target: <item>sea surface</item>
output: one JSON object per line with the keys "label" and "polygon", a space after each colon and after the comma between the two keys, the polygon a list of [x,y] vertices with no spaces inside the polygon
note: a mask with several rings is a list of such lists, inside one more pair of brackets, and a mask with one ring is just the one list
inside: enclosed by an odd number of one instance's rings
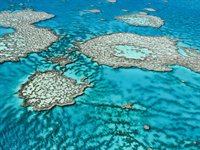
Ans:
{"label": "sea surface", "polygon": [[[200,150],[200,74],[183,67],[177,66],[171,66],[174,70],[170,72],[157,72],[136,68],[124,69],[126,68],[115,69],[103,65],[99,65],[83,55],[78,55],[79,51],[75,52],[71,52],[67,49],[74,47],[71,43],[78,39],[85,40],[100,35],[118,32],[127,32],[151,36],[163,36],[182,39],[179,44],[187,47],[200,49],[200,0],[119,0],[115,3],[110,3],[105,0],[0,0],[0,11],[7,10],[15,10],[32,9],[36,11],[43,11],[57,15],[52,19],[36,23],[37,26],[49,28],[61,36],[60,40],[52,45],[47,51],[29,54],[27,58],[23,58],[18,62],[7,62],[0,65],[0,150],[99,150],[146,150],[151,147],[154,150]],[[20,85],[26,82],[30,76],[36,71],[44,71],[52,69],[62,70],[64,74],[78,80],[83,77],[87,77],[94,86],[85,90],[85,94],[76,98],[76,104],[72,106],[60,107],[57,106],[50,110],[46,111],[34,111],[29,107],[24,107],[20,105],[24,100],[19,98],[17,92],[20,88]],[[114,19],[116,16],[144,11],[144,7],[154,8],[157,12],[149,12],[149,14],[161,17],[165,22],[164,26],[158,29],[149,27],[134,27]],[[77,61],[64,67],[45,61],[51,57],[66,54]],[[13,32],[15,30],[8,28],[0,28],[0,36]],[[133,103],[133,109],[122,109],[121,106],[128,103]],[[83,11],[83,10],[100,9],[101,13],[96,14]],[[148,125],[151,129],[145,130],[144,125]],[[121,11],[127,8],[128,12]],[[100,20],[104,18],[107,20]]]}

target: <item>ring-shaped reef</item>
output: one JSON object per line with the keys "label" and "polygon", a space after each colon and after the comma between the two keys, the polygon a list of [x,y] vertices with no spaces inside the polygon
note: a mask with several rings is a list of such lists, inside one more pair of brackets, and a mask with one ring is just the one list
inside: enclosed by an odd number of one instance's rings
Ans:
{"label": "ring-shaped reef", "polygon": [[136,67],[156,71],[170,71],[173,69],[169,66],[178,65],[183,66],[192,70],[196,72],[200,72],[200,53],[195,50],[185,48],[185,52],[189,56],[185,56],[178,52],[179,48],[177,45],[178,39],[173,39],[163,36],[144,36],[136,34],[130,33],[112,33],[114,34],[109,34],[96,37],[88,40],[82,43],[75,43],[75,45],[79,47],[80,51],[87,56],[97,63],[113,67],[113,68],[117,68],[124,67],[122,68]]}

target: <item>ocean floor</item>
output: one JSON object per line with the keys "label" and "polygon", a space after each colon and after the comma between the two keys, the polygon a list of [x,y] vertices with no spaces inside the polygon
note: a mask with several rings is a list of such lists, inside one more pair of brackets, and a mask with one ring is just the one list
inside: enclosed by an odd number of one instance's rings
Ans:
{"label": "ocean floor", "polygon": [[[18,10],[31,9],[35,11],[40,11],[55,15],[54,18],[36,23],[34,25],[52,30],[59,36],[59,40],[51,45],[47,50],[29,53],[27,57],[23,58],[16,62],[5,62],[0,64],[0,149],[5,150],[27,150],[50,149],[55,150],[59,149],[80,150],[94,150],[98,149],[107,150],[183,150],[200,150],[200,74],[187,68],[176,65],[172,66],[172,71],[166,72],[157,72],[135,67],[115,69],[105,65],[99,65],[90,58],[81,53],[79,49],[72,44],[75,42],[82,42],[101,35],[123,32],[127,32],[147,36],[165,36],[170,38],[181,39],[179,45],[192,49],[193,48],[200,52],[200,30],[199,26],[200,14],[200,1],[196,0],[192,1],[182,0],[118,0],[115,2],[110,2],[106,0],[90,0],[86,1],[74,0],[55,0],[50,2],[46,0],[16,0],[10,1],[0,0],[0,11],[11,10],[11,11]],[[26,83],[31,76],[36,72],[44,72],[50,70],[60,71],[66,76],[81,83],[83,78],[93,86],[85,89],[84,93],[74,99],[75,104],[67,106],[56,106],[49,110],[40,111],[36,111],[29,107],[22,106],[24,99],[19,97],[18,92],[22,84]],[[115,19],[115,17],[142,12],[146,12],[150,15],[158,16],[164,20],[164,25],[158,28],[135,26],[130,25]],[[124,56],[136,59],[142,59],[151,54],[146,48],[130,47],[120,45],[116,48],[118,56]],[[73,60],[65,65],[60,65],[47,60],[58,56],[66,56]],[[14,29],[0,27],[0,37],[15,31]],[[93,9],[101,10],[97,13],[83,11]],[[157,11],[148,11],[143,9],[149,7]],[[183,49],[179,49],[179,53],[186,55]]]}

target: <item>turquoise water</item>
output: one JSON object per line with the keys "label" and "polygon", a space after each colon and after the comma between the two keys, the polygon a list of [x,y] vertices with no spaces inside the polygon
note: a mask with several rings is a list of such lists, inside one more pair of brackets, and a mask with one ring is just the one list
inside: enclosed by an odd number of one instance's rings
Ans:
{"label": "turquoise water", "polygon": [[117,56],[129,58],[138,59],[143,59],[148,56],[151,52],[152,51],[147,50],[149,49],[132,46],[126,45],[119,45],[115,47],[117,53],[116,54]]}
{"label": "turquoise water", "polygon": [[[200,74],[179,66],[173,66],[173,71],[164,73],[154,72],[136,68],[122,69],[115,69],[106,66],[98,65],[86,57],[66,50],[66,48],[72,47],[71,42],[73,42],[78,38],[85,40],[103,34],[117,32],[129,32],[144,35],[163,35],[174,38],[180,38],[188,47],[200,49],[200,20],[200,0],[195,0],[191,1],[185,0],[168,0],[168,2],[160,0],[120,0],[116,3],[109,3],[104,0],[90,0],[86,1],[74,0],[56,0],[52,1],[42,0],[14,0],[10,1],[0,0],[0,10],[16,10],[29,8],[39,11],[44,11],[57,15],[53,19],[37,23],[38,26],[46,27],[50,28],[60,35],[67,34],[61,39],[50,47],[48,51],[29,54],[27,58],[20,59],[20,62],[7,62],[0,65],[0,149],[22,150],[26,149],[68,149],[72,150],[76,149],[80,150],[84,149],[91,150],[97,149],[122,150],[136,149],[147,150],[148,146],[154,149],[185,150],[200,150]],[[22,101],[17,94],[21,84],[27,81],[28,77],[36,71],[43,71],[53,69],[62,70],[67,75],[75,79],[86,77],[94,84],[94,88],[88,88],[84,94],[76,99],[77,104],[69,107],[56,107],[52,110],[39,112],[33,111],[29,108],[21,106]],[[158,16],[165,20],[165,25],[158,29],[147,27],[138,27],[130,26],[114,19],[117,16],[141,11],[146,7],[151,7],[157,10],[156,12],[150,12],[149,14]],[[76,59],[76,62],[65,67],[61,67],[45,61],[46,57],[47,58],[62,54],[69,54],[70,57]],[[90,9],[99,9],[103,11],[98,14],[88,13],[81,16],[82,10],[88,10]],[[134,110],[121,109],[121,105],[129,102],[133,103]],[[147,131],[142,128],[146,124],[150,126],[150,130]],[[130,12],[124,12],[120,9],[126,9]],[[105,21],[101,21],[100,18],[105,18]]]}
{"label": "turquoise water", "polygon": [[1,28],[0,26],[0,37],[5,36],[3,35],[9,34],[14,32],[14,29],[10,28]]}

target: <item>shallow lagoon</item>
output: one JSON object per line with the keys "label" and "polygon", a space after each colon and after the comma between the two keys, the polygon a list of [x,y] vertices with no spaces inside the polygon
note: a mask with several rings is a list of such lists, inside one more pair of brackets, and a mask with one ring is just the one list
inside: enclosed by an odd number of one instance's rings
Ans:
{"label": "shallow lagoon", "polygon": [[128,58],[139,59],[143,59],[148,56],[151,52],[152,51],[147,50],[149,49],[137,47],[133,46],[123,45],[117,45],[115,48],[117,52],[117,54],[115,55],[124,57]]}
{"label": "shallow lagoon", "polygon": [[[200,49],[198,21],[200,16],[199,5],[199,1],[182,1],[174,0],[167,3],[155,0],[150,1],[140,0],[133,1],[127,0],[126,3],[120,0],[114,4],[101,0],[101,4],[96,0],[85,1],[75,0],[66,1],[60,0],[55,0],[51,2],[44,0],[35,0],[28,1],[24,0],[12,1],[12,3],[8,1],[0,0],[1,5],[0,9],[16,9],[33,8],[34,10],[45,11],[58,15],[54,19],[39,23],[40,26],[51,28],[59,34],[67,34],[67,36],[49,48],[49,52],[43,52],[36,54],[31,54],[27,57],[16,63],[5,63],[0,65],[0,137],[1,135],[0,143],[1,149],[99,149],[146,149],[151,146],[154,149],[184,149],[188,150],[192,149],[196,150],[200,149],[199,144],[193,144],[193,141],[199,141],[200,107],[200,87],[199,74],[178,66],[174,66],[174,71],[166,73],[157,73],[136,68],[124,69],[114,69],[104,66],[100,66],[84,56],[78,56],[65,50],[77,38],[87,39],[102,34],[116,32],[131,32],[144,35],[166,35],[184,40],[188,47],[195,47]],[[94,84],[94,88],[87,89],[86,94],[76,99],[77,104],[70,107],[56,107],[50,111],[38,112],[33,111],[29,108],[20,106],[22,100],[18,98],[17,94],[20,84],[26,82],[29,76],[37,70],[48,70],[52,68],[65,71],[65,74],[75,79],[79,79],[84,76],[88,77]],[[158,11],[153,13],[164,19],[166,24],[158,30],[150,28],[129,26],[113,19],[113,17],[128,13],[119,10],[126,9],[135,12],[139,11],[148,6],[148,2],[151,2],[152,7]],[[77,58],[76,62],[67,66],[67,69],[53,64],[47,63],[44,59],[52,56],[65,53],[69,53],[71,57]],[[79,17],[79,10],[89,9],[92,4],[97,8],[102,10],[102,14],[89,14]],[[117,107],[132,101],[135,105],[135,110],[127,110]],[[151,129],[147,132],[143,128],[144,123],[150,125]],[[100,21],[99,18],[105,18],[109,21]]]}

